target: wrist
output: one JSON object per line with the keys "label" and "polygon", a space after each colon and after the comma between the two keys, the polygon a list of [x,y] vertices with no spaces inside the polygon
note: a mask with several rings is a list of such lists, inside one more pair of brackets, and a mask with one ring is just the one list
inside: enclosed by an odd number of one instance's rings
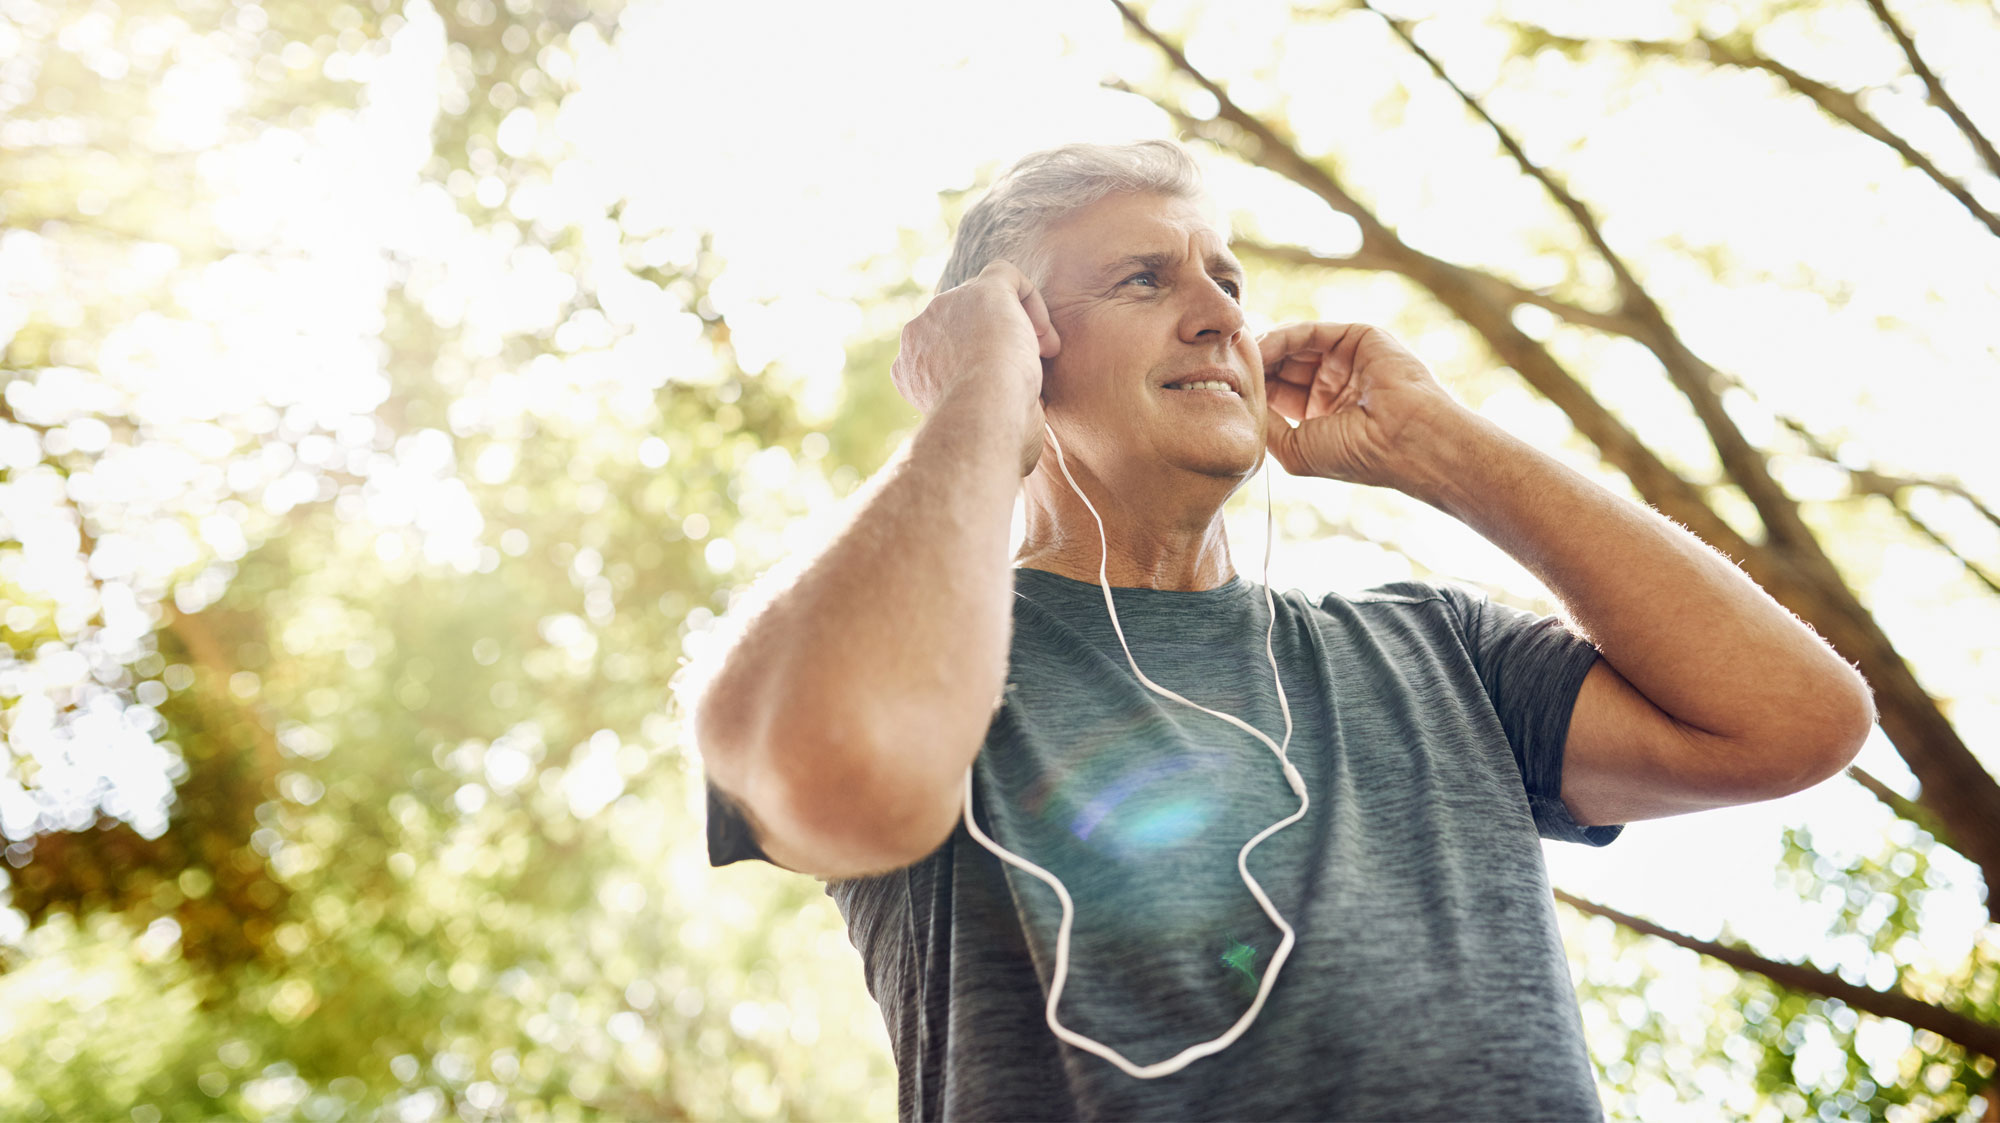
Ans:
{"label": "wrist", "polygon": [[1018,480],[1022,445],[1029,439],[1034,401],[1024,404],[1013,399],[1019,396],[995,380],[972,380],[956,387],[937,402],[926,417],[915,440],[919,443],[937,443],[950,447],[955,454],[986,463],[1009,466]]}
{"label": "wrist", "polygon": [[1464,522],[1471,504],[1492,488],[1508,464],[1517,461],[1523,445],[1502,428],[1460,403],[1450,402],[1405,433],[1399,443],[1407,454],[1395,473],[1395,488]]}
{"label": "wrist", "polygon": [[1038,399],[1040,388],[1039,377],[1032,387],[1022,382],[1016,373],[1005,369],[990,367],[959,380],[940,395],[933,412],[947,408],[983,411],[991,415],[1011,419],[1025,419],[1030,404]]}

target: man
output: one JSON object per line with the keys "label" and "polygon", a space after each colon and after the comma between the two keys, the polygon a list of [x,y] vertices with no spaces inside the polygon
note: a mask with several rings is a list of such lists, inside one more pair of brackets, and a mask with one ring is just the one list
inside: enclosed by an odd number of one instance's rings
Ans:
{"label": "man", "polygon": [[[1242,277],[1184,151],[1161,141],[1123,147],[1071,145],[1024,158],[966,215],[938,295],[905,330],[893,377],[925,419],[838,538],[754,615],[699,689],[693,725],[710,783],[711,862],[755,857],[823,878],[842,910],[895,1043],[902,1118],[1571,1119],[1601,1116],[1537,836],[1604,846],[1630,821],[1782,796],[1827,778],[1854,756],[1874,721],[1870,694],[1857,673],[1722,557],[1656,514],[1602,489],[1454,402],[1422,363],[1381,330],[1346,323],[1294,323],[1254,339],[1244,328]],[[1563,602],[1569,623],[1499,607],[1452,587],[1406,582],[1355,595],[1270,594],[1234,572],[1220,509],[1269,452],[1289,473],[1399,489],[1457,517],[1520,559]],[[1074,904],[1000,856],[987,839],[1060,880]],[[1025,485],[1027,535],[1009,564],[1009,516]]]}

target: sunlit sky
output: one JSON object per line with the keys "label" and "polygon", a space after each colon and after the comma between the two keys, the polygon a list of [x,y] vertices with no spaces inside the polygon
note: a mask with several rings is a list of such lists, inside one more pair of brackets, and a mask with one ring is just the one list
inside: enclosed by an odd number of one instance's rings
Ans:
{"label": "sunlit sky", "polygon": [[[717,377],[692,317],[648,285],[622,284],[611,202],[659,261],[686,261],[698,231],[710,231],[728,270],[713,292],[745,369],[793,381],[811,416],[836,410],[846,342],[895,330],[869,302],[906,229],[930,246],[915,279],[932,285],[949,250],[938,197],[1049,144],[1171,135],[1162,112],[1099,84],[1114,75],[1145,85],[1160,68],[1156,52],[1130,41],[1110,5],[1033,0],[980,11],[913,0],[859,4],[633,4],[608,42],[581,28],[561,65],[578,87],[556,112],[513,111],[497,138],[502,150],[561,158],[555,177],[508,191],[497,179],[463,186],[521,217],[577,223],[606,318],[561,324],[579,354],[497,379],[453,411],[454,431],[492,431],[525,412],[607,417],[643,367],[698,385]],[[97,384],[9,386],[16,410],[62,420],[103,401],[127,403],[173,439],[103,461],[94,485],[134,509],[192,511],[199,536],[102,542],[105,590],[146,593],[192,557],[241,557],[246,513],[224,498],[253,482],[270,517],[312,496],[310,464],[274,454],[251,482],[216,472],[237,432],[324,428],[297,456],[364,472],[383,564],[491,568],[501,546],[455,480],[451,434],[433,430],[381,448],[364,416],[386,393],[375,342],[391,253],[419,262],[408,283],[430,314],[496,351],[502,335],[552,327],[575,282],[549,256],[474,228],[445,189],[419,182],[443,88],[443,26],[415,3],[387,54],[351,63],[367,80],[366,107],[225,144],[224,122],[246,95],[231,62],[190,53],[154,94],[162,141],[203,150],[202,173],[234,235],[296,251],[256,262],[234,258],[194,271],[176,293],[189,319],[139,316],[106,341]],[[1752,440],[1768,438],[1779,410],[1846,439],[1841,455],[1917,474],[1954,476],[2000,499],[2000,460],[1987,451],[2000,397],[1990,325],[2000,321],[2000,243],[1885,150],[1772,92],[1765,76],[1656,68],[1629,85],[1621,62],[1543,59],[1535,64],[1603,96],[1499,93],[1489,105],[1590,201],[1698,352],[1751,384],[1764,403],[1735,402]],[[1156,2],[1149,12],[1251,108],[1285,107],[1303,145],[1335,153],[1347,181],[1416,247],[1538,284],[1559,280],[1545,234],[1561,224],[1454,99],[1366,13],[1297,25],[1279,2],[1218,4],[1197,19],[1185,2]],[[1780,825],[1805,822],[1825,849],[1871,849],[1889,815],[1858,786],[1841,779],[1774,803],[1633,825],[1608,849],[1547,845],[1555,885],[1702,937],[1729,928],[1774,955],[1827,954],[1820,913],[1771,881]],[[2000,599],[1977,597],[1938,553],[1891,545],[1861,591],[1985,761],[2000,770]],[[1972,173],[1972,155],[1920,98],[1861,4],[1843,14],[1772,31],[1759,45],[1828,81],[1887,84],[1866,103],[1957,173]],[[1441,515],[1279,474],[1276,499],[1393,539],[1432,570],[1534,596],[1539,590],[1517,565]],[[1466,3],[1426,25],[1422,38],[1472,90],[1493,84],[1508,44],[1479,23],[1493,9],[1570,34],[1665,36],[1688,30],[1671,4]],[[1334,254],[1353,247],[1353,227],[1289,184],[1200,151],[1212,186],[1246,229]],[[1973,114],[2000,123],[2000,37],[1988,12],[1912,2],[1904,15]],[[1649,441],[1688,448],[1686,413],[1637,347],[1565,341],[1564,353]],[[1349,589],[1408,575],[1401,558],[1362,542],[1287,538],[1282,524],[1270,576],[1278,588]],[[76,543],[46,517],[50,498],[10,486],[3,514],[25,545],[15,581],[73,605],[94,596],[64,562]],[[19,230],[0,237],[0,334],[65,299],[46,243]],[[160,815],[166,799],[144,737],[127,728],[98,742],[130,755],[76,773],[115,777],[134,816]],[[1389,321],[1403,312],[1404,288],[1356,276],[1329,279],[1308,310],[1319,319]],[[1518,386],[1485,378],[1479,408],[1538,444],[1564,440],[1562,419]],[[1983,915],[1969,888],[1931,896],[1930,947],[1907,958],[1959,959]],[[772,543],[716,541],[710,563],[766,565],[834,525],[831,495],[815,523]],[[1255,577],[1264,563],[1261,483],[1229,509],[1238,567]],[[1410,340],[1450,385],[1489,365],[1445,331]],[[1975,556],[2000,560],[2000,537],[1958,504],[1926,510]],[[16,714],[15,749],[57,759],[51,714]],[[1794,460],[1777,467],[1804,497],[1839,494],[1839,473]],[[1859,763],[1907,792],[1915,786],[1879,734]],[[127,264],[135,285],[174,266],[172,254],[142,247]],[[1254,271],[1247,301],[1255,328],[1307,312],[1262,303]],[[1721,251],[1726,284],[1666,244]],[[1797,285],[1800,263],[1845,301],[1835,310]],[[146,621],[107,602],[107,624],[135,643]],[[21,789],[0,781],[0,818],[25,815]],[[757,466],[773,488],[793,479],[783,456]],[[214,598],[220,577],[181,593],[187,610]],[[591,353],[590,341],[631,328],[615,348]],[[470,471],[504,480],[512,465],[481,462]],[[1988,206],[2000,206],[1993,179],[1973,179]],[[1395,111],[1377,104],[1401,83],[1408,101]],[[35,450],[0,448],[0,460],[25,465]],[[1880,982],[1858,951],[1853,977]],[[84,674],[42,665],[20,674]]]}

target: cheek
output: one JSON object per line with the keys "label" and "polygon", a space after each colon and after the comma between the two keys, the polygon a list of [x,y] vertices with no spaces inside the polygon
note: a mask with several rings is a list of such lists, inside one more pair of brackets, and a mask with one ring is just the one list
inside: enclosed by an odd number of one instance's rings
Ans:
{"label": "cheek", "polygon": [[1257,340],[1246,335],[1237,350],[1244,356],[1246,368],[1255,387],[1261,391],[1263,384],[1264,366],[1261,349]]}
{"label": "cheek", "polygon": [[1072,310],[1066,315],[1052,314],[1051,320],[1061,341],[1060,351],[1052,360],[1045,360],[1045,371],[1056,371],[1075,381],[1103,365],[1105,347],[1101,327],[1087,314]]}

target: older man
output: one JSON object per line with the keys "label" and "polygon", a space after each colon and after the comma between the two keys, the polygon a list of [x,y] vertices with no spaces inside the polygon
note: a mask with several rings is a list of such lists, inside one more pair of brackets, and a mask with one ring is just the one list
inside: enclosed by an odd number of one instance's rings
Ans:
{"label": "older man", "polygon": [[[1380,329],[1345,323],[1294,323],[1255,339],[1245,330],[1243,280],[1185,152],[1166,141],[1119,147],[1073,145],[1024,158],[965,217],[938,296],[905,328],[894,379],[925,419],[835,541],[770,598],[699,687],[694,726],[710,783],[711,862],[758,858],[822,878],[844,913],[897,1052],[902,1118],[1575,1119],[1601,1115],[1537,837],[1605,845],[1630,821],[1771,798],[1817,783],[1852,759],[1874,720],[1869,691],[1851,668],[1723,558],[1656,514],[1608,492],[1454,402],[1422,363]],[[1220,508],[1270,453],[1289,473],[1399,489],[1452,514],[1510,552],[1561,598],[1569,622],[1499,607],[1451,586],[1405,582],[1353,595],[1272,594],[1233,569]],[[1027,536],[1009,564],[1009,520],[1025,476]]]}

